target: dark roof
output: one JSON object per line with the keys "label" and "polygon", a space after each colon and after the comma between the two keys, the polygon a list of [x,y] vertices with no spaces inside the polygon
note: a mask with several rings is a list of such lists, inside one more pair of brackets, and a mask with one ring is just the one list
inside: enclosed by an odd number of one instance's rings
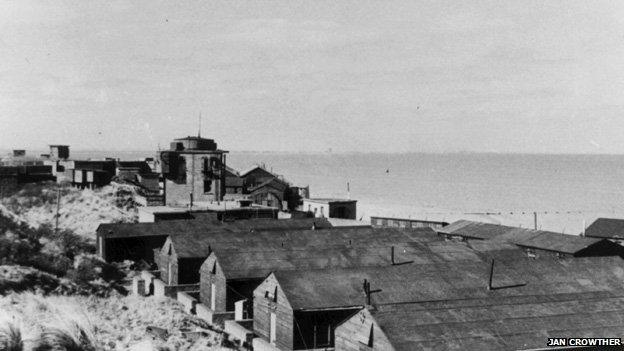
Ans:
{"label": "dark roof", "polygon": [[260,166],[254,166],[244,171],[240,172],[240,176],[243,177],[245,177],[249,175],[250,173],[258,171],[267,175],[268,176],[272,176],[276,178],[278,176],[273,173]]}
{"label": "dark roof", "polygon": [[464,220],[459,220],[448,225],[438,230],[439,233],[461,236],[466,238],[485,239],[491,239],[508,231],[511,227],[494,224]]}
{"label": "dark roof", "polygon": [[599,218],[591,224],[585,231],[585,235],[590,237],[609,238],[620,239],[624,239],[624,219],[604,218]]}
{"label": "dark roof", "polygon": [[200,234],[205,232],[216,231],[229,232],[244,231],[248,232],[252,230],[260,231],[273,230],[279,230],[310,229],[314,225],[318,228],[330,228],[331,224],[326,219],[320,218],[282,219],[277,220],[271,219],[260,219],[238,220],[230,222],[222,222],[215,219],[213,213],[191,213],[198,219],[190,220],[171,220],[152,223],[106,223],[98,225],[97,235],[108,238],[123,237],[160,236],[166,236],[180,234],[196,233]]}
{"label": "dark roof", "polygon": [[244,186],[244,179],[239,177],[232,176],[228,176],[226,177],[225,178],[225,183],[226,187],[240,187]]}
{"label": "dark roof", "polygon": [[321,203],[328,203],[326,204],[335,203],[344,203],[357,202],[357,200],[348,199],[332,198],[308,198],[303,200],[306,201]]}
{"label": "dark roof", "polygon": [[399,243],[437,241],[438,237],[434,234],[428,238],[422,234],[414,235],[407,230],[403,230],[392,228],[337,228],[317,230],[304,230],[300,229],[290,230],[255,231],[227,231],[219,230],[199,232],[190,234],[184,234],[172,236],[174,248],[179,257],[208,257],[210,251],[221,252],[238,251],[243,250],[250,252],[272,251],[277,248],[287,250],[306,248],[307,249],[351,246],[356,247],[385,247],[388,251],[392,244]]}
{"label": "dark roof", "polygon": [[547,338],[580,337],[620,337],[624,324],[624,297],[617,293],[607,292],[582,292],[532,296],[519,298],[511,297],[480,299],[472,299],[462,303],[442,305],[431,303],[418,303],[383,305],[369,311],[396,351],[405,351],[431,349],[476,350],[511,350],[543,348]]}
{"label": "dark roof", "polygon": [[591,246],[599,242],[600,239],[570,235],[560,233],[507,226],[463,220],[461,220],[437,230],[439,233],[464,237],[470,239],[490,239],[495,241],[511,243],[523,247],[539,249],[568,254],[574,254]]}
{"label": "dark roof", "polygon": [[249,189],[252,193],[264,188],[269,187],[273,188],[281,192],[282,192],[288,187],[287,183],[277,178],[271,178],[261,183],[256,186]]}
{"label": "dark roof", "polygon": [[321,246],[294,248],[290,246],[283,248],[279,246],[262,251],[242,251],[216,250],[213,254],[216,258],[227,279],[256,278],[265,278],[271,271],[282,270],[303,270],[345,267],[386,266],[392,265],[391,254],[391,247],[394,246],[395,256],[395,263],[404,263],[411,260],[415,264],[426,264],[450,261],[480,261],[479,256],[463,244],[446,242],[400,242],[377,246],[366,246],[359,243],[352,245]]}
{"label": "dark roof", "polygon": [[365,304],[365,297],[362,286],[365,279],[370,282],[371,290],[382,289],[372,295],[372,304],[424,302],[457,300],[461,302],[470,299],[485,299],[506,296],[552,295],[566,293],[606,291],[621,291],[624,286],[624,261],[618,257],[593,257],[564,260],[528,260],[499,262],[495,264],[492,282],[494,287],[510,287],[490,290],[487,289],[490,267],[487,262],[452,262],[416,265],[412,264],[387,267],[372,267],[299,271],[278,271],[273,273],[293,309],[317,309],[356,306]]}

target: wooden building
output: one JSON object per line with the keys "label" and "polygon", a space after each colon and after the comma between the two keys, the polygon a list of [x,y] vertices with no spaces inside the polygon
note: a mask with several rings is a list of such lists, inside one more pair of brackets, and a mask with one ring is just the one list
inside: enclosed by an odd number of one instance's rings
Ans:
{"label": "wooden building", "polygon": [[[517,349],[532,345],[543,345],[547,337],[558,337],[559,325],[566,335],[575,336],[582,331],[584,336],[602,337],[605,327],[609,335],[616,332],[624,322],[615,312],[605,316],[601,311],[624,309],[624,305],[615,299],[615,305],[598,302],[603,297],[624,296],[624,263],[618,257],[591,257],[572,260],[533,260],[509,261],[492,266],[485,262],[451,262],[430,264],[319,270],[273,272],[254,292],[254,332],[281,350],[317,349],[323,347],[333,347],[337,350],[390,350],[449,349]],[[372,311],[390,311],[386,316],[395,322],[386,324],[382,317],[376,325],[371,324],[371,316],[358,314],[364,307]],[[565,310],[579,299],[583,305],[569,308],[579,316],[569,317]],[[598,308],[597,312],[583,308],[589,306]],[[611,329],[610,322],[618,326]]]}
{"label": "wooden building", "polygon": [[606,218],[598,218],[588,227],[586,229],[584,233],[585,236],[603,239],[608,239],[621,244],[624,243],[624,219]]}
{"label": "wooden building", "polygon": [[429,227],[435,229],[440,229],[450,224],[449,223],[440,221],[435,221],[415,219],[398,218],[390,217],[371,216],[370,218],[372,226],[379,227],[389,227],[410,228]]}
{"label": "wooden building", "polygon": [[[408,262],[415,264],[424,264],[449,261],[479,261],[480,257],[464,244],[441,242],[434,236],[424,236],[425,240],[420,240],[400,234],[398,230],[384,229],[360,231],[331,229],[332,238],[325,239],[326,232],[312,232],[301,235],[303,241],[297,242],[294,247],[289,240],[284,246],[270,247],[260,249],[254,247],[233,250],[215,249],[201,267],[200,274],[200,300],[215,312],[234,312],[235,302],[242,300],[252,301],[253,290],[273,271],[376,266],[386,266],[404,264]],[[245,311],[247,316],[252,316],[250,302]],[[317,235],[322,235],[319,241]]]}
{"label": "wooden building", "polygon": [[315,217],[324,217],[350,219],[356,219],[357,211],[356,200],[331,198],[307,198],[303,200],[303,210],[313,213]]}
{"label": "wooden building", "polygon": [[108,262],[113,262],[126,260],[143,261],[150,263],[154,263],[154,249],[160,249],[169,235],[178,235],[192,233],[199,233],[205,235],[216,232],[224,234],[238,232],[309,229],[313,227],[322,228],[330,228],[331,224],[325,220],[320,219],[285,219],[279,220],[265,219],[239,220],[231,222],[222,221],[213,216],[200,217],[194,220],[167,220],[150,223],[108,223],[100,224],[96,231],[97,254]]}
{"label": "wooden building", "polygon": [[511,243],[524,249],[528,256],[532,257],[549,256],[561,258],[568,257],[613,256],[624,256],[624,247],[618,244],[605,239],[562,234],[554,232],[521,228],[485,223],[461,220],[437,230],[439,235],[452,240],[488,240]]}
{"label": "wooden building", "polygon": [[[413,235],[417,239],[411,239],[411,233],[407,235],[398,230],[391,231],[368,228],[356,228],[352,229],[330,229],[251,231],[234,231],[230,232],[218,231],[187,234],[169,236],[156,258],[156,261],[164,281],[169,282],[174,285],[181,284],[192,284],[200,282],[200,266],[214,250],[217,254],[224,252],[248,251],[253,252],[283,250],[287,252],[318,247],[328,248],[334,246],[354,245],[383,246],[389,249],[388,242],[406,242],[410,240],[427,240],[420,236]],[[177,276],[185,278],[184,282],[178,281]],[[176,271],[170,274],[170,268]],[[188,262],[182,265],[181,261]],[[199,265],[194,264],[199,261]]]}
{"label": "wooden building", "polygon": [[605,337],[619,338],[624,324],[621,316],[624,312],[624,297],[621,271],[624,267],[620,258],[586,258],[569,261],[528,263],[533,272],[524,270],[518,279],[527,285],[520,287],[509,287],[513,294],[501,294],[505,289],[488,291],[487,298],[467,291],[464,299],[415,300],[411,302],[375,304],[363,309],[339,325],[335,332],[335,351],[381,350],[403,351],[435,349],[440,350],[528,350],[543,349],[548,338]]}

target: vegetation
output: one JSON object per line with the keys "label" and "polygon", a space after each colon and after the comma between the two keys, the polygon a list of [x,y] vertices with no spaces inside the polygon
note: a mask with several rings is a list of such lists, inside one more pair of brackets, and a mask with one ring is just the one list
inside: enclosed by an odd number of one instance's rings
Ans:
{"label": "vegetation", "polygon": [[[126,186],[114,185],[101,190],[62,189],[59,228],[55,230],[55,218],[58,192],[55,184],[29,186],[12,196],[1,201],[0,213],[0,350],[56,351],[127,350],[194,350],[221,349],[222,334],[211,331],[203,321],[184,313],[180,305],[173,300],[127,296],[124,287],[132,273],[133,263],[111,264],[105,262],[95,255],[94,234],[99,223],[137,220],[131,199],[132,190]],[[166,331],[166,337],[154,337],[148,333],[148,327]],[[184,332],[199,329],[204,333],[196,338],[186,338]]]}
{"label": "vegetation", "polygon": [[[5,329],[0,329],[0,350],[58,351],[89,350],[125,350],[134,348],[144,350],[216,350],[227,349],[220,346],[223,342],[222,334],[209,330],[203,321],[193,316],[185,314],[178,303],[169,299],[160,299],[152,297],[120,296],[105,298],[73,296],[42,296],[30,293],[22,293],[0,297],[0,310],[6,313],[0,324]],[[164,339],[151,335],[147,329],[152,326],[167,330],[167,335]],[[185,338],[184,330],[192,331],[199,330],[204,334],[197,338]]]}

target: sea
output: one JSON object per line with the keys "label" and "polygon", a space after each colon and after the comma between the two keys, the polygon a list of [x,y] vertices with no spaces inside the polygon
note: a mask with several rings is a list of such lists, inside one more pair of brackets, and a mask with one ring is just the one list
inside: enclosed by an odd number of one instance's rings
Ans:
{"label": "sea", "polygon": [[[561,155],[470,153],[429,154],[423,153],[291,153],[263,152],[229,152],[226,164],[240,171],[259,165],[283,177],[293,185],[310,187],[311,196],[357,199],[358,219],[367,220],[372,216],[383,216],[452,222],[459,219],[466,219],[533,228],[562,232],[568,234],[579,234],[598,217],[624,218],[624,155]],[[72,158],[85,158],[118,157],[122,159],[134,159],[154,156],[155,152],[83,151],[72,151]]]}

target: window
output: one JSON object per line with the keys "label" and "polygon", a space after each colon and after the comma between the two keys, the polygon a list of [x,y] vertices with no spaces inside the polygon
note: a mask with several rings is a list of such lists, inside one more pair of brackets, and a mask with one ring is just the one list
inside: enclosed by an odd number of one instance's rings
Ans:
{"label": "window", "polygon": [[212,182],[211,180],[207,179],[206,179],[203,181],[204,193],[209,193],[211,192]]}

